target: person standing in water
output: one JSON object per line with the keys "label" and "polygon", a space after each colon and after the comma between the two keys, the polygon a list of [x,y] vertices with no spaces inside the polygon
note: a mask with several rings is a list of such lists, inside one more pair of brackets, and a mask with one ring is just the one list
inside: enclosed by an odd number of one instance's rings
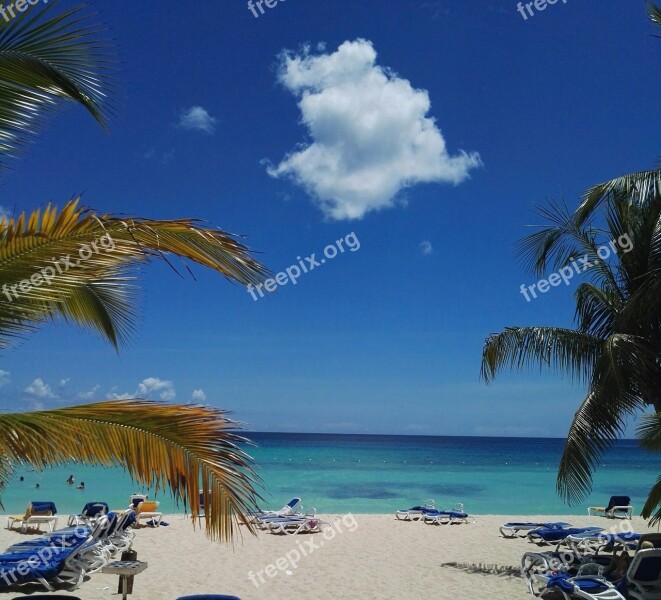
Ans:
{"label": "person standing in water", "polygon": [[67,480],[66,481],[67,484],[72,485],[76,482],[75,481],[73,474],[70,474]]}

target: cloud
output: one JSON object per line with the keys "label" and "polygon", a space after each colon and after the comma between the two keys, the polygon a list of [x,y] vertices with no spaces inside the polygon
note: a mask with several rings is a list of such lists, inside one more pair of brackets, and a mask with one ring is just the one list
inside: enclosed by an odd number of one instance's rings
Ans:
{"label": "cloud", "polygon": [[64,378],[59,381],[59,386],[60,388],[65,387],[70,380],[70,378]]}
{"label": "cloud", "polygon": [[431,106],[427,91],[413,88],[409,81],[376,64],[376,52],[370,40],[344,41],[333,54],[312,55],[307,47],[300,54],[282,53],[278,80],[297,97],[302,122],[307,128],[311,140],[286,156],[278,165],[268,164],[267,173],[274,178],[289,177],[309,193],[327,217],[337,220],[362,218],[366,213],[395,206],[400,191],[417,183],[430,182],[459,184],[467,178],[470,170],[481,165],[480,154],[461,151],[453,156],[448,153],[445,141],[433,117],[426,116]]}
{"label": "cloud", "polygon": [[162,401],[171,401],[175,399],[176,393],[173,383],[170,381],[158,379],[160,378],[149,377],[140,382],[135,395],[140,397],[147,398],[156,394]]}
{"label": "cloud", "polygon": [[0,206],[0,220],[4,219],[2,218],[7,218],[7,219],[11,218],[11,211],[3,206],[1,204]]}
{"label": "cloud", "polygon": [[95,397],[96,392],[100,389],[100,385],[97,384],[90,390],[86,392],[80,392],[77,394],[77,398],[85,400],[93,400]]}
{"label": "cloud", "polygon": [[179,127],[184,129],[202,131],[211,135],[214,132],[215,128],[216,119],[209,114],[206,109],[200,106],[194,106],[182,112],[178,125]]}
{"label": "cloud", "polygon": [[423,255],[431,255],[433,252],[433,248],[431,242],[427,240],[423,240],[419,245],[420,248]]}
{"label": "cloud", "polygon": [[35,398],[50,399],[57,397],[52,391],[51,387],[47,384],[40,378],[36,378],[33,382],[28,385],[24,390],[25,393]]}
{"label": "cloud", "polygon": [[10,377],[10,373],[9,371],[1,370],[0,368],[0,387],[2,387],[6,385],[11,381]]}
{"label": "cloud", "polygon": [[207,396],[206,396],[205,392],[201,389],[197,389],[192,392],[192,396],[191,399],[196,402],[202,402],[206,401]]}

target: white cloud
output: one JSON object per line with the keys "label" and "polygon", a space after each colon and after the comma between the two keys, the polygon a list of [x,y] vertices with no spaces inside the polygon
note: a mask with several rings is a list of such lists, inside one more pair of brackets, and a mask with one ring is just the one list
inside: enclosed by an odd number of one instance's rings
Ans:
{"label": "white cloud", "polygon": [[432,182],[459,184],[467,178],[470,170],[481,165],[479,154],[461,151],[452,157],[448,152],[445,141],[433,118],[426,116],[431,107],[427,90],[414,89],[407,80],[376,64],[376,53],[371,42],[359,39],[352,42],[346,41],[332,54],[311,55],[308,47],[301,54],[284,53],[281,58],[279,81],[298,98],[303,123],[307,128],[312,141],[287,155],[277,166],[269,165],[267,171],[273,177],[289,177],[306,189],[327,216],[337,220],[362,218],[366,213],[394,206],[400,191],[417,183]]}
{"label": "white cloud", "polygon": [[117,393],[114,391],[112,391],[107,394],[106,395],[106,399],[112,400],[116,400],[133,399],[136,397],[136,394],[124,393]]}
{"label": "white cloud", "polygon": [[70,380],[70,378],[64,378],[59,381],[59,386],[60,388],[65,387]]}
{"label": "white cloud", "polygon": [[51,387],[47,384],[40,378],[36,378],[33,382],[28,385],[24,390],[25,393],[36,398],[55,398],[56,396],[52,391]]}
{"label": "white cloud", "polygon": [[205,392],[201,389],[197,389],[192,392],[192,396],[191,399],[196,402],[202,402],[206,401],[207,396],[206,396]]}
{"label": "white cloud", "polygon": [[0,368],[0,387],[2,387],[6,385],[10,382],[10,373],[9,371],[1,370]]}
{"label": "white cloud", "polygon": [[4,218],[8,219],[11,218],[11,211],[10,211],[6,208],[4,206],[0,205],[0,221]]}
{"label": "white cloud", "polygon": [[200,106],[193,106],[187,110],[183,111],[179,121],[178,126],[185,129],[202,131],[211,135],[214,132],[215,128],[216,119],[209,114],[206,109]]}
{"label": "white cloud", "polygon": [[423,240],[419,245],[423,255],[429,255],[433,253],[433,248],[431,242],[427,240]]}
{"label": "white cloud", "polygon": [[77,398],[85,400],[93,400],[95,397],[96,392],[100,389],[100,385],[96,384],[93,388],[86,392],[81,392],[77,394]]}
{"label": "white cloud", "polygon": [[140,382],[135,395],[144,398],[149,398],[151,395],[158,394],[159,398],[164,401],[171,401],[175,399],[176,395],[176,391],[172,381],[162,380],[158,378],[150,377]]}

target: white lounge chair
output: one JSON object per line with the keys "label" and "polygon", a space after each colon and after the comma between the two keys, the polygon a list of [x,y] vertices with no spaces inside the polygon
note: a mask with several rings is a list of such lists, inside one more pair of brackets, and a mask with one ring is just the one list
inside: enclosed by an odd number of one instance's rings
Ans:
{"label": "white lounge chair", "polygon": [[609,501],[608,505],[605,507],[592,506],[587,508],[589,516],[603,516],[609,518],[620,518],[631,519],[633,514],[634,507],[630,505],[630,497],[626,496],[612,496]]}
{"label": "white lounge chair", "polygon": [[320,520],[316,518],[302,517],[286,517],[284,518],[276,518],[266,522],[266,527],[271,533],[278,534],[283,534],[294,535],[300,533],[313,533],[320,532],[323,526],[331,527],[329,523]]}
{"label": "white lounge chair", "polygon": [[[539,522],[507,522],[499,528],[502,536],[509,538],[516,537],[525,537],[528,531],[539,528],[564,528],[571,527],[571,523],[561,522],[545,522],[547,523]],[[519,532],[525,532],[523,536],[519,536]]]}
{"label": "white lounge chair", "polygon": [[407,509],[401,509],[395,512],[396,519],[410,521],[422,519],[425,513],[432,511],[437,511],[434,499],[431,499],[426,500],[424,505],[419,505],[411,507]]}
{"label": "white lounge chair", "polygon": [[657,548],[638,550],[634,556],[627,572],[626,576],[628,592],[628,597],[632,600],[656,600],[661,599],[661,549]]}
{"label": "white lounge chair", "polygon": [[20,524],[20,531],[25,532],[27,528],[33,525],[39,530],[41,524],[47,524],[51,532],[54,530],[58,520],[56,516],[57,511],[54,502],[36,502],[34,501],[29,503],[24,515],[11,515],[6,517],[7,529],[12,529],[16,523]]}

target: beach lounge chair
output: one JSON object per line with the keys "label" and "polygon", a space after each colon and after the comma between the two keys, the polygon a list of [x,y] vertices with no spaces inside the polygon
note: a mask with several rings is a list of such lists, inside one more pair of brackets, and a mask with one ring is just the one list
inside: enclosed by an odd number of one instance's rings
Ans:
{"label": "beach lounge chair", "polygon": [[630,505],[630,497],[626,496],[612,496],[609,501],[608,505],[605,507],[595,507],[597,506],[588,507],[588,516],[603,516],[609,518],[620,518],[631,519],[633,513],[634,507]]}
{"label": "beach lounge chair", "polygon": [[98,519],[99,516],[108,514],[109,510],[108,504],[104,502],[88,502],[83,508],[79,515],[71,515],[68,520],[68,526],[75,526],[83,524],[91,525]]}
{"label": "beach lounge chair", "polygon": [[155,526],[159,526],[162,519],[163,513],[157,511],[159,504],[157,501],[143,501],[138,504],[135,511],[136,521],[136,525],[139,525],[142,520],[147,520],[152,519]]}
{"label": "beach lounge chair", "polygon": [[661,599],[661,549],[657,548],[638,550],[634,556],[627,572],[626,579],[626,583],[628,598],[632,600],[656,600]]}
{"label": "beach lounge chair", "polygon": [[247,515],[253,524],[259,524],[259,521],[267,517],[284,517],[297,515],[304,516],[300,513],[296,513],[296,509],[300,506],[301,498],[297,497],[294,497],[280,509],[275,511],[261,510],[248,513]]}
{"label": "beach lounge chair", "polygon": [[586,532],[571,534],[562,540],[559,540],[557,550],[561,544],[567,545],[577,553],[583,555],[590,553],[598,553],[607,549],[609,551],[636,550],[642,535],[631,532],[618,532],[614,533],[600,532]]}
{"label": "beach lounge chair", "polygon": [[526,535],[528,540],[539,545],[550,544],[559,542],[571,535],[587,532],[594,533],[603,531],[603,528],[599,527],[567,528],[541,528],[530,530]]}
{"label": "beach lounge chair", "polygon": [[148,495],[146,494],[134,494],[130,496],[129,500],[129,504],[128,508],[134,509],[137,508],[137,507],[140,502],[147,501],[148,499]]}
{"label": "beach lounge chair", "polygon": [[321,531],[322,527],[326,526],[330,527],[329,523],[320,520],[316,518],[302,517],[283,517],[270,520],[266,523],[266,527],[272,534],[282,534],[295,535],[301,533],[316,533]]}
{"label": "beach lounge chair", "polygon": [[557,553],[553,552],[537,553],[528,552],[523,555],[521,563],[521,575],[529,591],[533,596],[555,598],[559,596],[567,600],[578,598],[608,600],[622,600],[624,597],[612,583],[597,575],[587,575],[583,573],[596,567],[597,573],[601,573],[610,562],[610,556],[594,557],[582,557],[569,552]]}
{"label": "beach lounge chair", "polygon": [[19,515],[7,516],[7,529],[12,529],[15,523],[20,524],[20,531],[25,532],[27,528],[33,525],[39,529],[41,524],[46,523],[49,527],[50,531],[53,531],[57,523],[57,517],[55,516],[57,512],[54,502],[46,502],[34,501],[29,503],[24,515]]}
{"label": "beach lounge chair", "polygon": [[433,499],[429,499],[422,505],[413,506],[407,509],[401,509],[396,511],[395,515],[398,520],[403,520],[412,521],[421,519],[426,512],[432,511],[436,511],[435,501]]}
{"label": "beach lounge chair", "polygon": [[511,538],[514,537],[524,537],[518,534],[525,531],[524,536],[526,535],[528,531],[535,529],[544,528],[550,529],[557,528],[566,528],[571,527],[571,523],[561,522],[548,522],[544,523],[540,522],[508,522],[500,527],[499,529],[503,537]]}
{"label": "beach lounge chair", "polygon": [[467,513],[454,510],[437,510],[435,511],[428,511],[423,514],[423,519],[425,523],[430,524],[442,525],[449,524],[470,523],[474,523],[476,522],[475,518],[468,515]]}

